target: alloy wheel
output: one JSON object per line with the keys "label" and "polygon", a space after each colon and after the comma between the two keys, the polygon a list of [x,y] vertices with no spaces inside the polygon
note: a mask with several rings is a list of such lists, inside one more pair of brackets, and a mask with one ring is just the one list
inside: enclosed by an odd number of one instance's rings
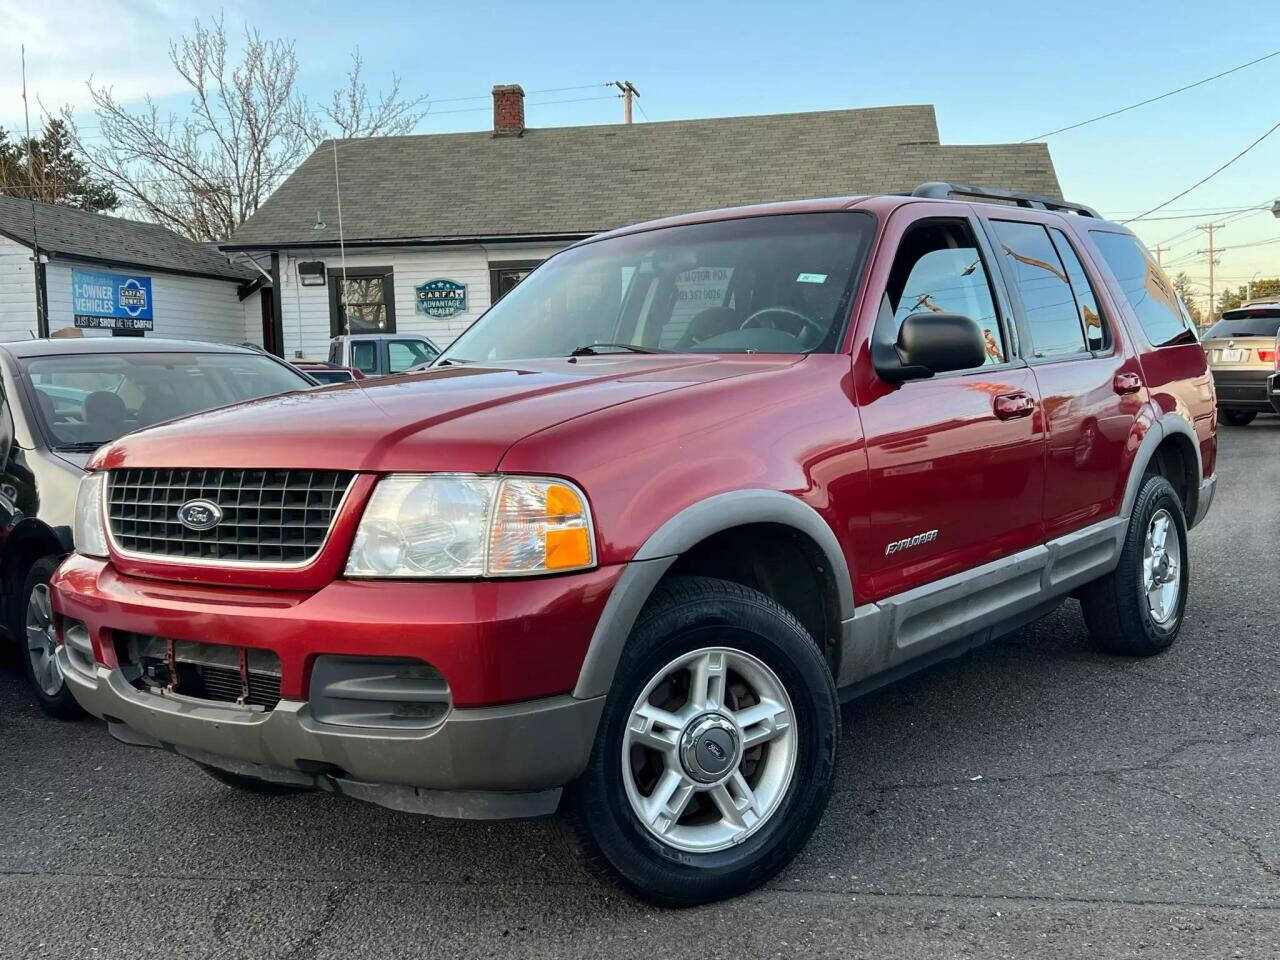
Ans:
{"label": "alloy wheel", "polygon": [[649,682],[631,709],[622,745],[622,776],[631,808],[646,830],[666,845],[687,853],[709,853],[739,844],[761,828],[778,809],[790,786],[795,768],[798,738],[791,701],[780,679],[769,666],[750,654],[729,647],[708,647],[689,652],[669,663]]}
{"label": "alloy wheel", "polygon": [[61,693],[64,681],[62,673],[55,656],[57,643],[49,587],[47,583],[36,583],[29,598],[25,619],[28,653],[31,663],[33,676],[38,686],[46,696],[55,697]]}
{"label": "alloy wheel", "polygon": [[1148,526],[1143,549],[1143,585],[1148,609],[1153,620],[1163,626],[1176,616],[1181,586],[1182,546],[1178,531],[1168,510],[1162,508],[1154,513]]}

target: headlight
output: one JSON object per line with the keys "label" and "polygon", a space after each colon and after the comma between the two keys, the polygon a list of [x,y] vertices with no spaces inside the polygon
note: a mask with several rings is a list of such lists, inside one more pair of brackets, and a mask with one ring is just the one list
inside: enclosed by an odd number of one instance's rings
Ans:
{"label": "headlight", "polygon": [[76,499],[73,543],[77,552],[88,556],[104,558],[109,554],[106,538],[102,508],[106,474],[101,472],[86,474],[80,482]]}
{"label": "headlight", "polygon": [[585,496],[572,484],[558,479],[447,474],[423,475],[393,474],[380,480],[363,514],[345,571],[352,577],[442,578],[529,575],[582,569],[595,565],[591,523]]}

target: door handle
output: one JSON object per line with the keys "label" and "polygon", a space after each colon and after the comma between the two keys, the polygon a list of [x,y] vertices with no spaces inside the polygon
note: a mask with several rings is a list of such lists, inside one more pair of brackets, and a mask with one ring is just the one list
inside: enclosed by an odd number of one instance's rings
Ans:
{"label": "door handle", "polygon": [[1142,385],[1139,377],[1136,373],[1128,372],[1118,372],[1113,379],[1113,390],[1119,395],[1125,395],[1135,393],[1140,390]]}
{"label": "door handle", "polygon": [[1034,398],[1023,390],[1011,393],[998,395],[994,399],[994,411],[997,418],[1003,420],[1010,420],[1030,415],[1033,411],[1035,406]]}

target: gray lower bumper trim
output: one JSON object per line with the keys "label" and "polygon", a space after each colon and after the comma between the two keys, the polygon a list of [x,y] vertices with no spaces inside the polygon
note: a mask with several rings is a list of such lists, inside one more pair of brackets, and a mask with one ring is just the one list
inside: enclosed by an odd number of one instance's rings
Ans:
{"label": "gray lower bumper trim", "polygon": [[[434,790],[404,786],[370,783],[325,774],[311,775],[300,771],[239,761],[191,749],[175,748],[175,752],[200,764],[278,784],[323,790],[403,812],[444,818],[490,820],[548,816],[556,812],[562,792],[561,788],[532,792],[510,792],[467,790]],[[140,744],[129,728],[111,723],[110,732],[119,739],[138,745],[165,747],[159,743]]]}
{"label": "gray lower bumper trim", "polygon": [[[582,700],[567,695],[497,707],[453,708],[444,721],[428,731],[341,726],[316,722],[306,702],[283,700],[270,712],[253,712],[237,706],[148,693],[133,688],[119,671],[95,664],[92,674],[71,662],[63,646],[57,654],[68,686],[85,710],[107,721],[116,737],[136,745],[161,746],[228,770],[228,764],[250,764],[261,779],[278,779],[277,770],[306,775],[316,786],[371,799],[397,809],[446,810],[455,801],[421,795],[443,792],[470,794],[547,794],[541,805],[551,804],[556,790],[579,776],[587,763],[604,703],[604,697]],[[383,790],[383,800],[368,796],[374,788]]]}

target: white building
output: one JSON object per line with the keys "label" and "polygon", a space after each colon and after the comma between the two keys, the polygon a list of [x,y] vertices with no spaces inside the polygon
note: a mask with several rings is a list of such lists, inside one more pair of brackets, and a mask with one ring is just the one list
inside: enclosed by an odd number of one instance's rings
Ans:
{"label": "white building", "polygon": [[283,356],[325,357],[329,337],[346,332],[423,333],[444,347],[538,262],[579,239],[621,225],[700,209],[809,197],[908,191],[928,180],[963,181],[1055,196],[1061,193],[1045,144],[940,145],[934,109],[926,105],[619,125],[538,129],[525,127],[524,94],[518,85],[495,86],[492,131],[325,141],[221,248],[233,259],[252,260],[273,277],[275,307],[263,329],[263,344]]}
{"label": "white building", "polygon": [[263,341],[263,275],[249,265],[232,263],[214,247],[194,243],[160,226],[49,204],[0,196],[0,341],[49,336],[144,335],[234,343]]}

